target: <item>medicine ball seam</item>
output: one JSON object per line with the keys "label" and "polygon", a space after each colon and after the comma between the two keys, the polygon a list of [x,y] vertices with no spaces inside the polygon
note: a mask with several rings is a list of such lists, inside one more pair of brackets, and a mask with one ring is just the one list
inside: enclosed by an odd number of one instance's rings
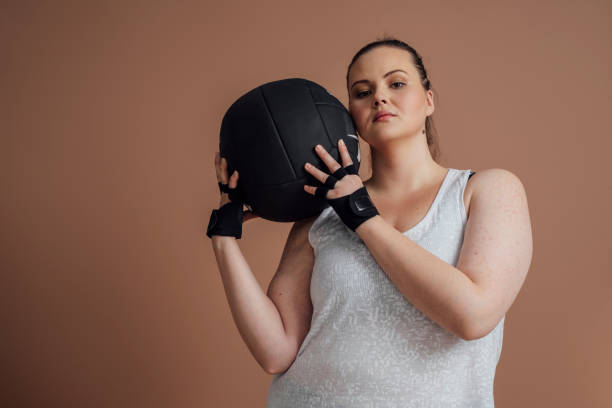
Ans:
{"label": "medicine ball seam", "polygon": [[[330,146],[334,146],[335,144],[331,139],[330,135],[324,120],[323,120],[322,116],[318,107],[318,103],[316,101],[312,92],[312,90],[309,84],[308,83],[307,87],[311,96],[312,101],[315,106],[320,119],[320,121],[323,125],[323,127],[328,138],[328,140],[330,144]],[[324,104],[326,103],[321,103]]]}
{"label": "medicine ball seam", "polygon": [[294,178],[297,177],[294,164],[289,157],[287,153],[287,150],[283,141],[279,134],[276,122],[275,122],[264,93],[260,86],[259,90],[267,112],[269,118],[273,124],[273,128],[276,135],[282,147],[282,151],[289,164],[293,174]]}
{"label": "medicine ball seam", "polygon": [[297,182],[308,182],[312,180],[308,177],[314,177],[309,174],[306,176],[289,181],[281,183],[276,184],[259,184],[253,183],[251,184],[259,189],[266,189],[266,187],[272,187],[271,189],[278,187],[280,187],[293,184]]}
{"label": "medicine ball seam", "polygon": [[341,110],[342,111],[344,111],[344,108],[335,104],[324,102],[315,102],[315,105],[325,105],[334,107]]}

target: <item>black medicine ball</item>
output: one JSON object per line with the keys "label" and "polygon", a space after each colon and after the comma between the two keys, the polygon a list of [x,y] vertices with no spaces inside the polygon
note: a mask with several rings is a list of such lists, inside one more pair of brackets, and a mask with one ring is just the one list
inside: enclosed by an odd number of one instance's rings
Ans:
{"label": "black medicine ball", "polygon": [[342,165],[338,149],[338,139],[344,140],[356,169],[359,169],[360,159],[359,144],[353,120],[344,105],[323,87],[314,82],[300,78],[289,78],[264,84],[248,92],[235,101],[226,112],[222,120],[220,134],[220,154],[227,159],[228,177],[237,169],[239,174],[238,189],[245,203],[254,213],[267,220],[283,222],[295,221],[318,214],[329,205],[326,201],[304,191],[304,184],[318,186],[323,185],[304,169],[304,163],[309,162],[328,174],[332,173],[314,150],[315,144],[320,144]]}

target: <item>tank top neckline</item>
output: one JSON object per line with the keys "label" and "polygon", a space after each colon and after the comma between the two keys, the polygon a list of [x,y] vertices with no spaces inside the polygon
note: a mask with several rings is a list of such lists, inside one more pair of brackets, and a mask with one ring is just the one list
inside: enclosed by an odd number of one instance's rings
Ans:
{"label": "tank top neckline", "polygon": [[409,229],[401,233],[404,235],[409,233],[415,230],[426,222],[431,216],[440,201],[444,191],[446,187],[447,182],[453,169],[452,168],[448,168],[447,172],[439,188],[433,201],[425,215],[419,222]]}
{"label": "tank top neckline", "polygon": [[[440,187],[433,201],[424,217],[415,225],[409,229],[400,233],[404,235],[411,233],[424,225],[431,217],[439,203],[442,198],[444,192],[450,179],[451,174],[457,170],[452,168],[448,168],[447,173],[444,178]],[[339,217],[337,215],[331,206],[327,206],[323,212],[327,212],[329,214],[334,214],[333,216]],[[314,224],[319,222],[320,217],[315,220],[315,221],[311,227],[311,230]]]}

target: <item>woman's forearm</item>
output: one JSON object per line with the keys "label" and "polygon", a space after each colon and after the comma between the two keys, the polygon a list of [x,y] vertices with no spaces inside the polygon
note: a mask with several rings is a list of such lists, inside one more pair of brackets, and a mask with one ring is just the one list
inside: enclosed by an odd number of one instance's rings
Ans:
{"label": "woman's forearm", "polygon": [[356,230],[381,268],[407,300],[431,319],[452,333],[465,339],[468,338],[467,329],[471,317],[481,304],[481,296],[476,285],[470,278],[455,267],[439,258],[419,245],[387,223],[378,215],[361,224]]}
{"label": "woman's forearm", "polygon": [[237,328],[252,354],[260,365],[266,372],[272,374],[275,361],[283,360],[283,356],[291,352],[281,317],[277,308],[270,298],[262,290],[245,259],[235,238],[224,236],[212,236],[212,243],[230,309]]}

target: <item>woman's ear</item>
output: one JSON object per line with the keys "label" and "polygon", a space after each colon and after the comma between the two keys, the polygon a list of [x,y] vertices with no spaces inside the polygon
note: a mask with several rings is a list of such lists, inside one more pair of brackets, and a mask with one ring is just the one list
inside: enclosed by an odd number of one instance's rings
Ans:
{"label": "woman's ear", "polygon": [[430,116],[435,110],[434,100],[434,96],[432,90],[428,90],[426,93],[426,100],[427,106],[426,108],[427,116]]}

